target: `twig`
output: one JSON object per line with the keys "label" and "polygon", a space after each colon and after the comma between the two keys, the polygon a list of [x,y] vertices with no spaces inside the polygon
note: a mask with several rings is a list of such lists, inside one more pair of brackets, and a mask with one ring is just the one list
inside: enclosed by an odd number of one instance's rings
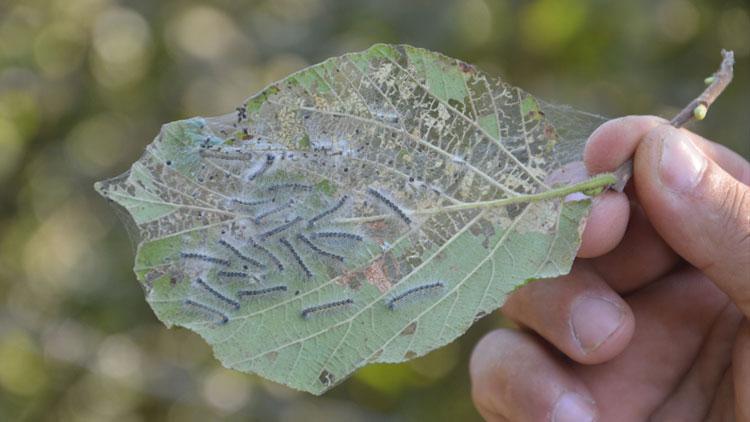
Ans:
{"label": "twig", "polygon": [[719,70],[705,81],[710,84],[700,95],[692,101],[673,118],[670,122],[673,126],[679,128],[693,119],[701,120],[705,117],[707,110],[723,91],[731,81],[733,76],[734,55],[732,51],[722,50],[723,59]]}

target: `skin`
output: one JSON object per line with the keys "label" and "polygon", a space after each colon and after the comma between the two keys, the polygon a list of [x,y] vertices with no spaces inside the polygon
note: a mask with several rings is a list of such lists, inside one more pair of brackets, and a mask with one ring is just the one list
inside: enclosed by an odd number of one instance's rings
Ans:
{"label": "skin", "polygon": [[683,129],[674,129],[664,119],[648,116],[630,116],[606,122],[591,135],[583,157],[591,174],[614,170],[631,157],[634,161],[634,180],[624,193],[608,192],[597,197],[583,235],[582,245],[570,275],[531,283],[513,293],[501,311],[519,326],[515,329],[501,329],[488,333],[476,346],[470,364],[473,403],[487,421],[677,421],[750,421],[750,202],[750,164],[734,152]]}

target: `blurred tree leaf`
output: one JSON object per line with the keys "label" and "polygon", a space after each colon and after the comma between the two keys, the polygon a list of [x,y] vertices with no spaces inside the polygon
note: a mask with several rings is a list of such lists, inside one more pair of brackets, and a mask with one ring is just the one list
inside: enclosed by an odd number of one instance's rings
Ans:
{"label": "blurred tree leaf", "polygon": [[96,185],[98,192],[125,208],[138,243],[135,271],[157,316],[166,324],[184,326],[204,336],[225,366],[259,375],[319,395],[368,362],[399,362],[424,354],[457,338],[477,319],[498,308],[513,289],[529,280],[567,274],[580,242],[580,232],[591,201],[565,201],[567,195],[578,192],[595,193],[615,181],[611,174],[588,178],[579,160],[586,137],[604,119],[545,103],[456,59],[408,46],[376,45],[364,52],[345,55],[302,70],[266,88],[229,115],[170,122],[127,173]]}

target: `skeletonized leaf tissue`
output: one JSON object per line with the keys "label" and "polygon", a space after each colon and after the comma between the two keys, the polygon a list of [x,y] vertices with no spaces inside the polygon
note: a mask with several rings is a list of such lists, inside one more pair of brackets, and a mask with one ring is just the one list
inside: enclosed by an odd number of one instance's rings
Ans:
{"label": "skeletonized leaf tissue", "polygon": [[498,308],[512,290],[530,280],[568,273],[580,242],[580,233],[591,201],[569,199],[576,192],[595,193],[615,181],[611,174],[589,178],[579,170],[583,146],[590,132],[604,120],[600,117],[541,102],[525,92],[456,59],[408,46],[375,45],[366,51],[329,59],[274,83],[227,115],[168,123],[126,174],[95,185],[99,193],[125,209],[138,244],[134,270],[155,313],[167,326],[180,325],[201,334],[224,365],[320,395],[357,369],[371,362],[398,362],[420,356],[459,337],[474,321]]}

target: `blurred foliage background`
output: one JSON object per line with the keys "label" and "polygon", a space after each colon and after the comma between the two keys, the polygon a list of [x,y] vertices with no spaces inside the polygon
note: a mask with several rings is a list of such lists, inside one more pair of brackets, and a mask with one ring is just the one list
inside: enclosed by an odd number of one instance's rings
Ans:
{"label": "blurred foliage background", "polygon": [[0,420],[155,420],[178,421],[225,419],[258,420],[478,420],[471,404],[467,365],[472,347],[483,333],[502,322],[498,316],[485,318],[457,342],[412,363],[368,367],[324,397],[316,398],[249,376],[222,369],[200,338],[183,329],[167,330],[153,316],[132,273],[132,249],[126,233],[107,204],[91,189],[94,181],[122,173],[154,137],[162,123],[191,116],[224,114],[268,83],[327,57],[365,48],[376,42],[406,43],[429,48],[472,62],[547,100],[606,115],[650,113],[669,117],[703,89],[703,79],[717,68],[722,46],[737,52],[736,80],[695,130],[750,156],[750,8],[746,1],[670,0],[605,1],[547,0],[525,1],[508,0],[368,1],[299,0],[233,1],[0,0],[0,331]]}

